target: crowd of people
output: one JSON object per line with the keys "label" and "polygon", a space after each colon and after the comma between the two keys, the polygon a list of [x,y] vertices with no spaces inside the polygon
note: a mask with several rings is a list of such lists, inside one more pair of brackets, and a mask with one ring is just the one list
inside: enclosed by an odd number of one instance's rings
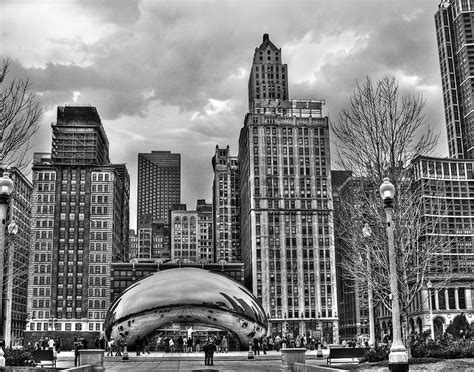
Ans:
{"label": "crowd of people", "polygon": [[61,349],[61,341],[59,337],[58,336],[55,340],[53,337],[45,336],[46,337],[42,337],[37,341],[33,343],[30,341],[27,346],[28,350],[32,351],[35,350],[53,350],[58,353],[60,353]]}

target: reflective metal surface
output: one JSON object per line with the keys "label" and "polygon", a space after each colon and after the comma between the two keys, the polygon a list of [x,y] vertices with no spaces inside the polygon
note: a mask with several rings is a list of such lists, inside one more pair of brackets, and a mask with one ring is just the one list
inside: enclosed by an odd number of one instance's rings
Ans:
{"label": "reflective metal surface", "polygon": [[238,283],[224,276],[197,268],[180,268],[161,271],[132,284],[111,306],[108,312],[105,323],[107,337],[116,339],[120,337],[124,338],[128,345],[134,345],[138,337],[142,339],[156,330],[172,323],[201,324],[206,324],[214,328],[220,328],[227,329],[239,339],[242,348],[247,348],[250,340],[255,337],[261,337],[266,333],[267,321],[264,311],[258,301],[251,292]]}

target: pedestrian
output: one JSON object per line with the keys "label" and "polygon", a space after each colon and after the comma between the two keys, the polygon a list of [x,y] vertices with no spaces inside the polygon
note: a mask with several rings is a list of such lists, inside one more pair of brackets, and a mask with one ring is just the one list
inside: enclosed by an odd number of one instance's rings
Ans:
{"label": "pedestrian", "polygon": [[205,365],[213,365],[213,359],[214,353],[217,349],[216,350],[216,346],[212,338],[211,338],[204,348],[205,354]]}
{"label": "pedestrian", "polygon": [[276,351],[279,352],[281,347],[281,339],[279,335],[278,334],[275,338],[274,342],[274,346]]}
{"label": "pedestrian", "polygon": [[99,336],[97,336],[94,342],[94,347],[97,349],[101,348],[100,347],[100,341]]}
{"label": "pedestrian", "polygon": [[193,342],[191,337],[188,337],[187,342],[187,351],[188,353],[193,351]]}
{"label": "pedestrian", "polygon": [[175,351],[174,342],[172,337],[170,337],[169,342],[169,346],[170,352],[174,352]]}
{"label": "pedestrian", "polygon": [[88,345],[88,341],[87,341],[86,337],[82,337],[81,339],[82,345],[83,343],[83,348],[86,349],[87,349]]}
{"label": "pedestrian", "polygon": [[140,356],[141,351],[142,347],[142,342],[140,338],[141,337],[138,337],[135,344],[136,346],[136,355],[139,356]]}
{"label": "pedestrian", "polygon": [[260,346],[259,339],[255,337],[253,340],[253,344],[254,352],[255,355],[260,355]]}
{"label": "pedestrian", "polygon": [[55,343],[53,338],[50,338],[48,341],[48,349],[50,350],[54,350]]}
{"label": "pedestrian", "polygon": [[200,344],[201,342],[199,337],[197,337],[195,343],[195,350],[196,352],[200,352],[201,350],[201,346]]}
{"label": "pedestrian", "polygon": [[183,350],[183,346],[184,342],[182,336],[180,335],[177,339],[177,351],[181,353]]}
{"label": "pedestrian", "polygon": [[146,351],[146,353],[150,354],[150,350],[149,352],[150,346],[149,339],[147,338],[145,338],[144,343],[143,353],[145,353]]}
{"label": "pedestrian", "polygon": [[60,353],[61,349],[61,341],[59,335],[56,339],[56,345],[57,353]]}
{"label": "pedestrian", "polygon": [[107,356],[113,356],[113,354],[115,346],[115,341],[112,337],[108,342],[108,351]]}
{"label": "pedestrian", "polygon": [[122,338],[120,338],[116,341],[115,346],[116,353],[115,356],[122,356],[123,341]]}
{"label": "pedestrian", "polygon": [[222,352],[223,352],[227,353],[228,351],[228,345],[226,336],[223,336],[222,339],[221,344],[221,348]]}
{"label": "pedestrian", "polygon": [[215,344],[217,351],[217,353],[221,352],[221,338],[218,336],[216,336]]}
{"label": "pedestrian", "polygon": [[74,349],[75,361],[74,359],[75,367],[79,366],[78,365],[79,357],[79,350],[84,348],[83,345],[83,344],[80,339],[76,337],[74,340]]}
{"label": "pedestrian", "polygon": [[266,336],[263,336],[262,341],[262,350],[264,354],[265,356],[266,354],[267,349],[268,351],[268,340]]}

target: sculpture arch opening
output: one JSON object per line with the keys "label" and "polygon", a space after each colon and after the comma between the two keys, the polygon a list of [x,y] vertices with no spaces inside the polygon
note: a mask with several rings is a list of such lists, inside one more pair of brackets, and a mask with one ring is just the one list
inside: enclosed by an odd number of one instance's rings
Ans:
{"label": "sculpture arch opening", "polygon": [[267,330],[267,320],[264,310],[254,295],[239,283],[225,276],[205,270],[196,268],[178,268],[161,271],[140,280],[129,286],[111,306],[107,314],[105,322],[105,332],[107,337],[117,339],[122,337],[127,344],[133,346],[138,338],[142,338],[171,323],[193,323],[207,325],[211,328],[219,328],[228,330],[239,340],[241,348],[247,349],[251,339],[265,335]]}

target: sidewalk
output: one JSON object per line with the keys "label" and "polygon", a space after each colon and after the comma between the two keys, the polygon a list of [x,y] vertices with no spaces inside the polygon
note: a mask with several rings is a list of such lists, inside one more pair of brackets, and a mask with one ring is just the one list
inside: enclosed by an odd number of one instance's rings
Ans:
{"label": "sidewalk", "polygon": [[[281,359],[281,353],[274,351],[268,351],[266,355],[260,354],[249,360],[247,351],[234,351],[226,353],[218,353],[214,354],[214,366],[204,366],[204,352],[180,353],[150,352],[150,354],[143,354],[137,357],[135,352],[129,352],[129,361],[122,361],[122,357],[104,357],[104,366],[107,371],[128,371],[132,370],[135,372],[154,371],[158,370],[163,371],[197,371],[201,370],[216,371],[256,371],[260,372],[277,371],[280,369]],[[74,352],[70,351],[63,351],[58,354],[57,365],[58,368],[69,368],[74,366]],[[312,351],[308,350],[306,353],[306,360],[311,360],[317,363],[326,364],[327,350],[323,350],[323,354],[324,358],[317,360],[316,350]]]}

